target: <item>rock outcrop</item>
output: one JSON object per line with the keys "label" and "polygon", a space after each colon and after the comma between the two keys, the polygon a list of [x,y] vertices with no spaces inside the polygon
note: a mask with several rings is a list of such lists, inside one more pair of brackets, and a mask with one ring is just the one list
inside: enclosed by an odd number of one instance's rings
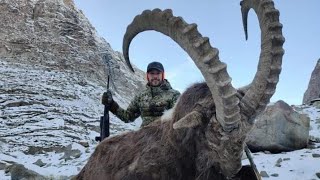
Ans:
{"label": "rock outcrop", "polygon": [[310,81],[309,82],[308,87],[304,94],[303,101],[304,104],[310,104],[310,102],[314,99],[320,98],[320,59],[319,59],[311,75]]}
{"label": "rock outcrop", "polygon": [[[81,73],[96,80],[105,81],[108,71],[107,64],[110,65],[113,83],[118,87],[128,94],[119,94],[126,96],[132,96],[134,91],[143,85],[143,73],[139,70],[134,74],[129,72],[123,61],[121,54],[112,50],[109,44],[102,38],[98,36],[96,31],[81,11],[76,8],[72,0],[54,0],[50,1],[42,0],[2,0],[0,6],[0,20],[1,24],[0,31],[0,55],[1,61],[16,62],[33,65],[40,65],[63,71],[70,70]],[[123,74],[124,70],[128,72]]]}
{"label": "rock outcrop", "polygon": [[45,180],[49,179],[33,171],[28,169],[24,166],[20,164],[14,164],[7,167],[7,171],[10,172],[11,176],[11,179],[14,180],[28,179],[33,180]]}
{"label": "rock outcrop", "polygon": [[[68,176],[76,174],[83,165],[97,144],[94,140],[98,134],[100,117],[103,113],[103,107],[100,99],[107,86],[107,74],[111,73],[111,88],[115,94],[115,98],[123,108],[131,99],[145,84],[144,73],[135,67],[136,73],[131,73],[126,66],[121,53],[113,51],[108,43],[100,37],[82,12],[75,7],[72,0],[0,0],[0,7],[0,144],[0,164],[6,167],[18,163],[33,171],[45,176],[53,176],[53,180],[56,175]],[[135,124],[125,124],[111,115],[111,135],[133,128]],[[72,168],[65,166],[72,163]]]}
{"label": "rock outcrop", "polygon": [[308,145],[309,138],[310,118],[304,114],[300,114],[292,109],[293,108],[283,101],[279,101],[272,105],[268,106],[260,115],[256,117],[256,121],[252,130],[249,134],[247,138],[247,144],[250,149],[255,152],[258,151],[265,151],[276,152],[291,151],[304,148]]}

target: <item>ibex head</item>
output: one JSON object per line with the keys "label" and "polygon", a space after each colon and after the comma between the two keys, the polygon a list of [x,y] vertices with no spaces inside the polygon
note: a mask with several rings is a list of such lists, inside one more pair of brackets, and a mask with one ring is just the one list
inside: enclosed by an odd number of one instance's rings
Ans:
{"label": "ibex head", "polygon": [[124,38],[123,47],[124,56],[129,67],[133,71],[129,58],[129,45],[133,38],[142,31],[151,30],[158,31],[170,37],[182,47],[194,61],[204,77],[206,83],[199,83],[190,87],[182,94],[173,110],[173,115],[169,121],[162,122],[157,121],[137,131],[109,138],[100,143],[86,165],[78,175],[76,179],[221,179],[230,179],[241,174],[241,157],[246,136],[252,126],[255,115],[265,108],[275,91],[281,69],[281,63],[284,52],[282,48],[284,41],[282,34],[282,26],[279,22],[279,14],[271,0],[243,0],[241,4],[245,33],[247,28],[247,15],[250,8],[254,9],[258,16],[261,29],[261,53],[257,72],[252,82],[247,87],[236,90],[231,84],[231,80],[226,69],[226,64],[219,60],[218,50],[210,45],[208,38],[204,37],[198,32],[196,24],[188,24],[180,17],[174,17],[171,10],[162,11],[158,9],[152,11],[148,10],[137,16],[128,27]]}
{"label": "ibex head", "polygon": [[[170,37],[184,49],[192,59],[200,70],[210,91],[212,104],[205,106],[214,108],[211,117],[205,121],[198,121],[201,114],[197,114],[197,110],[184,113],[185,117],[178,119],[174,119],[173,129],[178,129],[181,127],[190,127],[203,122],[211,122],[211,127],[207,129],[206,136],[212,135],[220,138],[219,142],[209,142],[212,146],[211,150],[222,151],[221,155],[215,155],[221,157],[230,154],[237,156],[237,162],[241,153],[236,151],[242,151],[245,137],[252,126],[254,117],[266,107],[275,91],[281,70],[282,58],[284,51],[282,47],[285,40],[282,34],[282,25],[279,21],[279,11],[274,8],[274,4],[272,0],[242,0],[240,4],[242,13],[243,22],[246,38],[248,37],[247,32],[247,19],[248,13],[251,8],[255,11],[258,17],[261,31],[261,51],[256,75],[251,83],[244,88],[236,90],[231,83],[231,79],[228,74],[226,64],[219,60],[218,49],[212,47],[209,42],[209,38],[203,36],[198,32],[196,24],[188,24],[180,17],[175,17],[170,9],[162,11],[158,9],[144,11],[141,15],[136,16],[133,21],[128,27],[123,42],[123,53],[126,61],[131,70],[133,71],[129,58],[129,47],[132,40],[138,33],[149,30],[154,30],[162,33]],[[215,127],[215,122],[218,122],[220,129]],[[223,155],[224,151],[228,151]]]}
{"label": "ibex head", "polygon": [[282,25],[279,21],[279,11],[274,8],[274,4],[272,0],[244,0],[240,2],[245,33],[247,39],[247,16],[250,9],[253,8],[258,16],[261,30],[261,41],[262,43],[260,57],[257,72],[250,86],[245,93],[243,98],[239,99],[236,89],[232,86],[231,81],[226,69],[227,65],[219,60],[218,50],[210,45],[208,37],[204,37],[198,32],[196,24],[188,24],[180,17],[176,17],[172,15],[172,11],[169,9],[162,11],[158,9],[144,11],[141,15],[136,16],[132,23],[128,27],[123,42],[123,53],[126,61],[131,70],[134,71],[130,63],[129,56],[129,46],[132,40],[138,33],[149,30],[154,30],[162,33],[170,37],[176,42],[188,53],[202,73],[211,92],[216,106],[217,118],[226,131],[230,131],[238,126],[241,119],[246,121],[251,120],[252,116],[265,107],[274,93],[279,79],[279,75],[281,71],[282,57],[284,53],[282,46],[285,40],[282,34]]}

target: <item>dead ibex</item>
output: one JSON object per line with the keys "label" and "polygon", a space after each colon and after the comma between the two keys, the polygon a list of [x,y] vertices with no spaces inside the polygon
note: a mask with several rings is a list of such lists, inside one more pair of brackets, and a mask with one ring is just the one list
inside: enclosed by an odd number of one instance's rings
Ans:
{"label": "dead ibex", "polygon": [[170,37],[182,47],[194,61],[204,77],[205,83],[194,84],[183,93],[177,103],[169,120],[156,121],[150,125],[135,132],[131,132],[107,139],[100,143],[81,172],[76,178],[81,179],[198,179],[230,179],[238,177],[241,166],[241,158],[244,146],[246,135],[253,125],[256,114],[265,108],[275,91],[279,78],[284,51],[282,47],[285,40],[282,34],[282,25],[279,21],[279,11],[274,8],[273,0],[242,0],[241,7],[245,33],[247,39],[247,19],[248,11],[253,7],[258,17],[261,30],[261,52],[257,72],[252,83],[244,88],[236,90],[231,84],[231,79],[228,74],[224,63],[219,60],[217,49],[211,47],[208,38],[204,37],[198,32],[196,24],[188,24],[180,17],[174,17],[171,10],[162,11],[158,9],[152,11],[148,10],[137,16],[128,27],[124,38],[123,51],[127,63],[132,70],[128,56],[130,42],[138,33],[148,30],[158,31]]}

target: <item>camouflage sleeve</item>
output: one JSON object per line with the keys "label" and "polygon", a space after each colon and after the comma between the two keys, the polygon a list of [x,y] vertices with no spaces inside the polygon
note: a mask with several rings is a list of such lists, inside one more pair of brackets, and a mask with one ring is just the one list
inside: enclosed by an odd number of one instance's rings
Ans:
{"label": "camouflage sleeve", "polygon": [[131,102],[128,107],[127,110],[125,110],[119,106],[116,102],[113,102],[112,107],[111,105],[110,111],[115,115],[121,120],[125,122],[125,123],[132,122],[138,117],[141,115],[140,109],[138,103],[138,96],[136,96]]}
{"label": "camouflage sleeve", "polygon": [[173,107],[175,104],[177,100],[180,96],[180,92],[176,90],[173,91],[173,96],[171,100],[170,98],[169,107],[168,106],[169,109],[173,108]]}

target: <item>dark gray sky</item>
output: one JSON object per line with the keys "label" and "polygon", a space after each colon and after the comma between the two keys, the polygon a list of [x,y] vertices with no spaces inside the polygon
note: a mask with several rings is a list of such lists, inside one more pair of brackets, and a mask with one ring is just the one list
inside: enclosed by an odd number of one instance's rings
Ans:
{"label": "dark gray sky", "polygon": [[[228,64],[228,72],[232,79],[233,86],[237,88],[241,86],[249,84],[252,80],[256,72],[260,50],[260,31],[256,16],[252,10],[249,14],[249,40],[245,41],[242,25],[239,0],[203,0],[199,1],[171,0],[138,0],[134,1],[124,0],[75,0],[77,7],[82,10],[101,36],[105,38],[111,45],[113,49],[122,52],[122,41],[127,25],[130,24],[134,17],[146,9],[152,9],[157,8],[164,9],[168,8],[172,9],[175,16],[181,16],[189,23],[197,23],[201,34],[210,38],[211,45],[219,49],[220,53],[220,60]],[[271,103],[281,99],[288,103],[297,105],[302,103],[303,94],[307,88],[311,74],[320,56],[320,0],[314,0],[303,1],[275,0],[275,6],[280,12],[280,20],[284,27],[283,34],[286,39],[284,46],[286,52],[283,58],[282,71],[275,95],[271,98]],[[163,62],[166,71],[166,77],[177,90],[184,91],[186,87],[194,82],[203,80],[202,76],[188,55],[173,41],[167,37],[157,32],[150,31],[139,34],[132,42],[130,48],[130,57],[133,64],[137,65],[140,69],[145,70],[148,63],[155,60]]]}

